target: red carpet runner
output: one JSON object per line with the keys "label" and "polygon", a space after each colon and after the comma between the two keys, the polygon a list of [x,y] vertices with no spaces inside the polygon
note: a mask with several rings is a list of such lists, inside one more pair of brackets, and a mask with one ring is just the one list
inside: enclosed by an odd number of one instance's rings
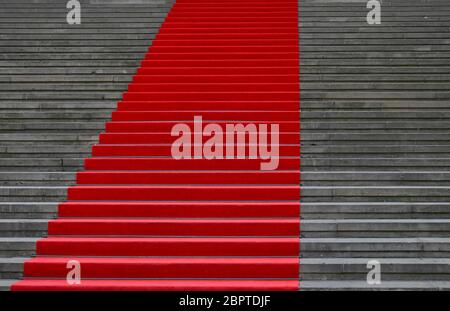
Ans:
{"label": "red carpet runner", "polygon": [[[69,188],[68,201],[59,205],[59,218],[49,222],[48,237],[37,241],[37,257],[25,262],[24,280],[13,284],[13,290],[299,290],[300,145],[298,4],[296,0],[177,0],[134,78],[97,145],[93,147],[93,157],[85,160],[85,171],[78,173],[76,186]],[[170,147],[177,137],[171,136],[172,127],[181,122],[193,127],[194,116],[202,116],[203,126],[214,123],[225,128],[225,124],[280,124],[280,158],[277,170],[260,170],[261,159],[173,159]],[[66,278],[71,268],[69,261],[79,262],[81,284],[70,284]],[[197,143],[204,144],[207,136]]]}

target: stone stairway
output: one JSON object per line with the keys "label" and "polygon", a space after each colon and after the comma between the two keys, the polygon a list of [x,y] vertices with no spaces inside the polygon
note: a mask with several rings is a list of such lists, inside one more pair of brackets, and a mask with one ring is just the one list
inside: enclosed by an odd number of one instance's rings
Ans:
{"label": "stone stairway", "polygon": [[[360,289],[416,289],[433,290],[450,288],[450,169],[449,119],[450,109],[450,60],[447,56],[450,50],[450,3],[438,0],[383,0],[382,25],[370,26],[366,23],[366,1],[300,0],[301,31],[302,147],[302,231],[301,288],[305,290]],[[84,1],[82,26],[68,26],[65,22],[65,4],[60,1],[0,0],[0,219],[0,288],[6,290],[13,281],[21,277],[24,258],[35,255],[35,239],[46,234],[47,220],[55,217],[58,202],[65,200],[66,187],[74,182],[74,172],[81,168],[83,158],[89,156],[91,147],[126,87],[171,4],[167,1],[106,1],[96,0]],[[377,287],[366,284],[367,262],[371,259],[380,260],[383,283]]]}
{"label": "stone stairway", "polygon": [[[382,0],[382,25],[369,26],[366,21],[366,1],[300,0],[301,27],[302,151],[302,233],[301,288],[305,290],[341,289],[450,289],[450,182],[449,175],[450,57],[450,2],[435,0]],[[367,261],[374,258],[381,263],[381,285],[367,285]]]}
{"label": "stone stairway", "polygon": [[83,159],[88,156],[94,143],[131,79],[174,1],[170,0],[88,0],[82,1],[82,25],[67,25],[66,20],[66,2],[57,0],[0,0],[0,217],[0,289],[8,289],[10,284],[21,277],[24,258],[35,255],[35,240],[47,234],[47,220],[56,217],[58,202],[65,200],[67,186],[74,183],[76,171],[82,167]]}

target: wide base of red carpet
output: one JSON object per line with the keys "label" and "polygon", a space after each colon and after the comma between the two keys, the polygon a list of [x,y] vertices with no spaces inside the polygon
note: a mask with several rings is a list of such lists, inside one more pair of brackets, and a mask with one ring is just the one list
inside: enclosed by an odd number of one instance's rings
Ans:
{"label": "wide base of red carpet", "polygon": [[[85,170],[77,174],[77,185],[69,188],[67,201],[59,204],[59,218],[49,222],[48,236],[37,242],[36,257],[24,263],[24,279],[12,285],[12,290],[21,291],[291,291],[299,290],[300,214],[300,112],[298,0],[178,0],[167,17],[122,99],[92,151],[92,157],[85,161]],[[204,125],[214,123],[223,127],[227,124],[280,124],[279,166],[274,171],[261,171],[261,159],[191,159],[175,160],[171,154],[171,145],[175,139],[170,132],[176,123],[185,123],[193,128],[194,118],[199,116]],[[77,261],[80,267],[80,282],[73,284],[66,280],[71,269],[66,264]]]}

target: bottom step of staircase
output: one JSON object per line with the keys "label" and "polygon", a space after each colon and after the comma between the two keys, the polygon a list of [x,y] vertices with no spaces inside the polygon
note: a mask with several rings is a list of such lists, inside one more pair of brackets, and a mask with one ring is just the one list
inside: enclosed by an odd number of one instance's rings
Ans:
{"label": "bottom step of staircase", "polygon": [[0,280],[0,291],[9,291],[11,287],[12,284],[18,281],[16,280],[10,280],[6,279],[4,280]]}
{"label": "bottom step of staircase", "polygon": [[[80,285],[68,285],[65,280],[37,280],[23,280],[18,283],[14,280],[0,280],[0,291],[9,290],[11,284],[14,291],[45,291],[50,290],[69,291],[186,291],[253,291],[298,291],[298,280],[260,280],[256,281],[244,280],[83,280]],[[399,290],[403,291],[408,290],[414,291],[417,290],[450,290],[450,282],[446,281],[425,281],[421,282],[411,281],[393,281],[383,282],[378,285],[371,285],[363,281],[305,281],[300,283],[300,291],[344,291],[355,290],[359,291],[364,290],[368,291]]]}
{"label": "bottom step of staircase", "polygon": [[81,284],[77,285],[70,285],[64,280],[44,280],[35,279],[31,280],[24,280],[12,285],[12,291],[46,291],[50,290],[63,291],[298,291],[298,280],[82,280]]}
{"label": "bottom step of staircase", "polygon": [[385,291],[389,290],[390,291],[394,290],[405,291],[409,290],[413,291],[420,290],[424,291],[427,290],[433,291],[440,290],[450,290],[450,281],[387,281],[377,285],[371,285],[364,281],[303,281],[300,285],[300,290],[303,291],[352,291],[350,290],[360,291],[364,290],[369,291]]}

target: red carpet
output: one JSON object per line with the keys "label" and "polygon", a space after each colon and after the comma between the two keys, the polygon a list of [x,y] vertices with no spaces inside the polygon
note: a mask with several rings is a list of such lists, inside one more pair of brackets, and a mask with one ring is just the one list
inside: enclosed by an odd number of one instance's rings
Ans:
{"label": "red carpet", "polygon": [[[49,222],[48,237],[37,241],[37,257],[25,262],[24,279],[11,286],[16,291],[45,290],[277,290],[299,290],[300,182],[300,108],[298,9],[297,0],[178,0],[165,21],[122,100],[93,149],[93,157],[85,160],[85,171],[78,173],[76,186],[68,188],[68,201],[59,205],[59,218]],[[196,138],[194,117],[202,116],[203,127],[213,124],[224,129],[229,124],[241,124],[258,127],[279,124],[279,160],[276,170],[261,170],[261,162],[269,161],[258,158],[173,159],[172,144],[177,138],[171,135],[172,128],[181,122],[193,129],[194,154],[197,147],[206,145],[207,137]],[[66,280],[69,270],[67,263],[74,260],[80,263],[81,284],[69,284]],[[233,151],[244,143],[240,141],[231,146]],[[224,130],[223,138],[230,133]],[[243,149],[250,152],[248,144]]]}

